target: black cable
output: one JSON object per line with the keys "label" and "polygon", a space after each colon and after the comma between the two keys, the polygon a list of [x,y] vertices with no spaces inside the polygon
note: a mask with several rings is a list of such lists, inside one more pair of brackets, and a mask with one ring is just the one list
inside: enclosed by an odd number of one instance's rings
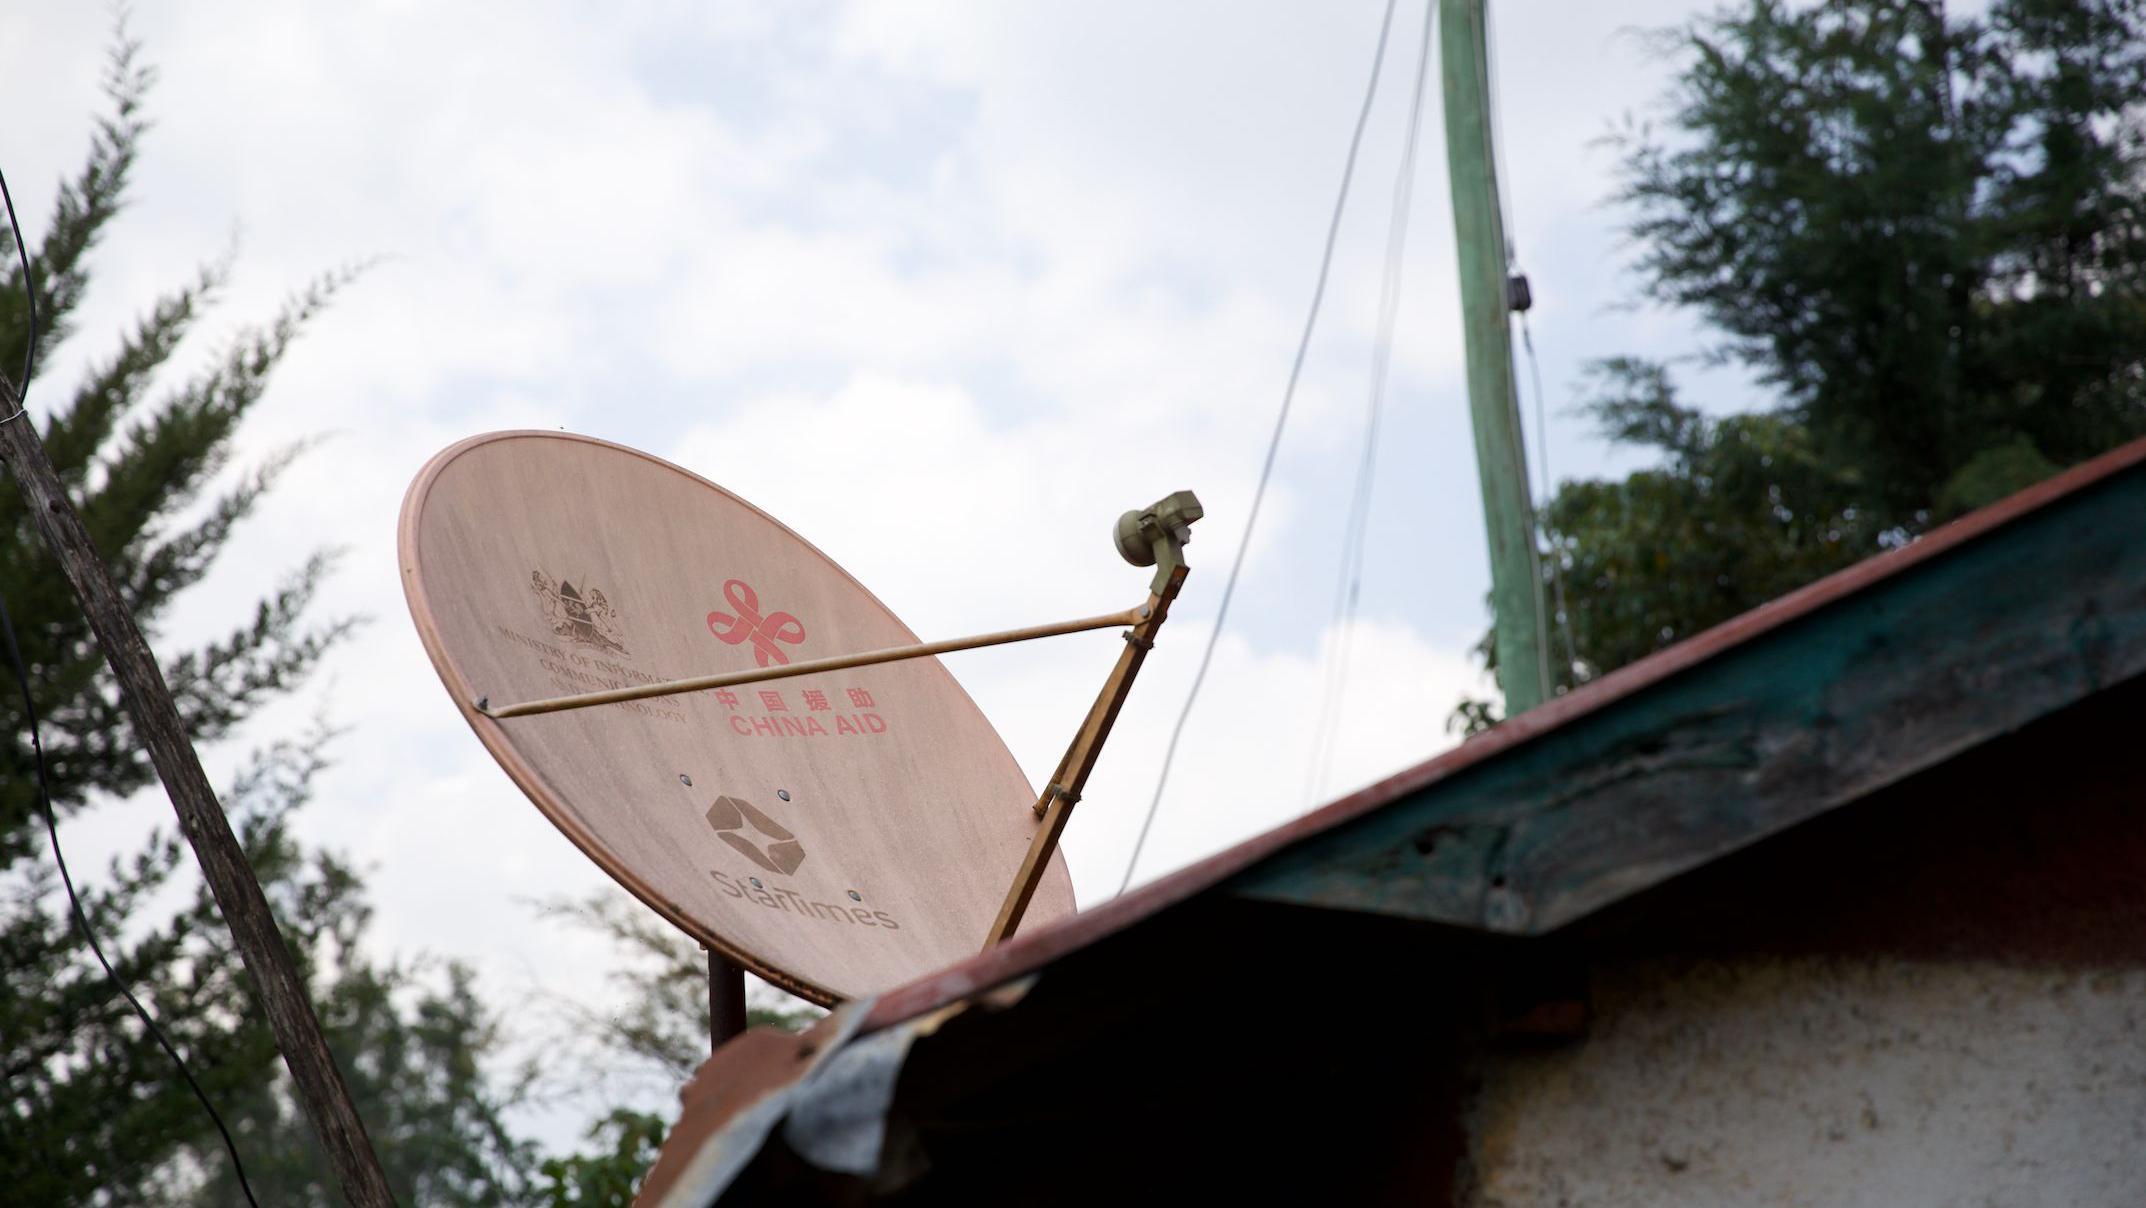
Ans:
{"label": "black cable", "polygon": [[1210,666],[1250,544],[1324,297],[1342,218],[1360,146],[1375,96],[1397,0],[1387,0],[1365,95],[1348,148],[1341,183],[1328,228],[1312,299],[1267,449],[1245,527],[1218,605],[1218,613],[1186,700],[1171,733],[1154,793],[1118,892],[1128,889],[1157,811],[1183,730]]}
{"label": "black cable", "polygon": [[37,328],[36,296],[25,248],[10,193],[7,188],[4,173],[0,173],[0,200],[4,200],[10,228],[23,274],[27,313],[27,335],[23,376],[16,398],[17,411],[0,420],[4,422],[18,418],[26,412],[27,393],[33,370]]}
{"label": "black cable", "polygon": [[[4,597],[0,592],[0,632],[21,693],[33,751],[39,794],[53,852],[76,926],[110,982],[118,989],[172,1062],[213,1123],[229,1155],[239,1184],[249,1206],[260,1208],[230,1132],[183,1059],[136,996],[116,972],[98,942],[80,902],[60,844],[41,739],[41,729],[26,664],[21,654]],[[28,306],[28,328],[22,385],[16,394],[17,411],[10,420],[26,411],[28,385],[32,375],[37,334],[35,292],[23,239],[4,174],[0,172],[0,201],[4,201],[23,276]]]}

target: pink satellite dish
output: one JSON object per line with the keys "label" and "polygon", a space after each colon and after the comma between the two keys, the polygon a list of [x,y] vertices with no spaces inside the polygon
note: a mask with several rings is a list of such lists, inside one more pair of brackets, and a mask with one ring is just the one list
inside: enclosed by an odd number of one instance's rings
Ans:
{"label": "pink satellite dish", "polygon": [[[479,710],[478,700],[519,701],[654,683],[687,674],[750,670],[917,642],[917,637],[852,576],[783,524],[712,482],[655,457],[598,439],[519,430],[470,437],[433,457],[407,491],[398,538],[404,586],[415,624],[435,668],[472,729],[533,803],[613,879],[696,940],[780,987],[821,1004],[879,992],[977,952],[1041,828],[1036,793],[984,715],[936,658],[922,658],[502,720]],[[1063,859],[1052,850],[1026,910],[1035,923],[1073,912],[1074,901]]]}

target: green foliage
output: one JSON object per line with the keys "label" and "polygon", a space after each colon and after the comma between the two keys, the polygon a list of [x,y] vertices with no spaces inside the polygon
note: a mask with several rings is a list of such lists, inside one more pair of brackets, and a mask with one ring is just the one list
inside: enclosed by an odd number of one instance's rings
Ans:
{"label": "green foliage", "polygon": [[1954,473],[1937,497],[1935,510],[1938,519],[1948,519],[1997,501],[2056,473],[2058,469],[2030,440],[2022,436],[2008,443],[1983,450],[1972,457]]}
{"label": "green foliage", "polygon": [[[398,1201],[423,1205],[626,1204],[665,1133],[660,1117],[616,1109],[591,1130],[592,1150],[545,1160],[508,1128],[503,1114],[530,1091],[533,1074],[500,1088],[488,1074],[500,1057],[500,1029],[464,967],[377,961],[362,946],[370,914],[359,873],[334,855],[300,845],[290,826],[321,768],[326,732],[265,751],[222,799],[290,946]],[[0,683],[0,886],[0,1200],[40,1204],[229,1204],[241,1198],[221,1142],[182,1080],[80,944],[47,861],[26,724],[12,678]],[[351,274],[331,274],[301,291],[267,322],[241,331],[199,372],[165,384],[185,340],[216,300],[230,265],[218,260],[154,303],[42,422],[42,439],[144,631],[210,570],[230,537],[302,452],[290,447],[233,476],[231,442],[285,353]],[[176,837],[161,830],[84,890],[84,906],[122,977],[135,987],[230,1126],[262,1203],[323,1204],[341,1202],[221,918]],[[53,803],[62,817],[155,781],[71,592],[11,491],[0,499],[0,570],[43,718]],[[644,912],[614,900],[560,908],[637,955],[620,1013],[581,1020],[587,1084],[651,1073],[669,1094],[706,1056],[708,1025],[705,968],[694,946]],[[307,558],[228,635],[191,650],[162,650],[164,671],[196,744],[208,744],[295,687],[352,624],[309,620],[329,558]],[[85,169],[64,184],[32,268],[40,293],[39,363],[68,336],[90,281],[89,252],[123,207],[153,75],[122,28],[105,83],[113,111],[98,124]],[[0,277],[0,373],[22,363],[25,318],[19,269]],[[797,1029],[818,1013],[759,1006],[753,1024]]]}
{"label": "green foliage", "polygon": [[[481,1205],[520,1202],[533,1153],[500,1123],[507,1100],[485,1084],[481,1065],[496,1047],[496,1026],[474,995],[467,971],[450,965],[436,973],[372,963],[358,947],[370,915],[357,875],[341,861],[298,844],[289,827],[322,766],[319,737],[264,751],[222,799],[283,929],[397,1195],[405,1203]],[[5,1129],[0,1129],[0,1181],[27,1203],[228,1204],[239,1198],[220,1140],[171,1066],[84,951],[43,873],[0,920],[0,1019],[6,1039]],[[211,898],[196,885],[177,914],[157,920],[150,906],[158,893],[179,889],[188,863],[183,846],[162,832],[84,901],[116,967],[142,997],[236,1135],[253,1185],[265,1204],[339,1203],[331,1175],[295,1102],[269,1027]]]}
{"label": "green foliage", "polygon": [[[85,1204],[101,1193],[117,1203],[144,1203],[179,1143],[207,1125],[192,1097],[84,950],[57,898],[56,877],[41,867],[31,871],[0,916],[0,1037],[4,1037],[5,1079],[0,1081],[0,1183],[24,1204]],[[169,883],[183,851],[170,835],[159,832],[142,852],[112,866],[103,887],[83,892],[83,905],[121,976],[131,983],[214,1099],[224,1099],[271,1075],[276,1052],[261,1033],[230,1027],[249,1005],[234,962],[215,958],[228,942],[212,905],[198,895],[176,915],[139,933],[121,927],[145,913],[147,900]],[[265,854],[259,817],[238,817],[238,827],[250,851]]]}
{"label": "green foliage", "polygon": [[653,1163],[667,1129],[664,1121],[658,1116],[618,1108],[591,1129],[588,1136],[599,1143],[594,1153],[545,1160],[539,1169],[543,1182],[538,1201],[547,1208],[628,1208],[644,1174]]}
{"label": "green foliage", "polygon": [[1827,462],[1860,469],[1867,499],[1899,524],[1919,523],[1951,477],[1980,451],[2026,439],[2056,464],[2078,461],[2140,430],[2146,405],[2137,371],[2146,360],[2146,196],[2137,105],[2146,94],[2146,23],[2135,0],[1999,0],[1984,19],[1948,20],[1939,5],[1911,0],[1824,3],[1800,9],[1767,0],[1687,30],[1674,141],[1628,140],[1624,192],[1648,295],[1693,310],[1725,339],[1724,351],[1776,387]]}
{"label": "green foliage", "polygon": [[[501,1117],[514,1096],[491,1087],[484,1067],[499,1047],[498,1023],[477,997],[470,971],[452,962],[438,968],[375,963],[359,946],[371,915],[356,871],[326,853],[304,851],[291,841],[283,820],[310,796],[310,780],[323,766],[316,742],[279,748],[232,798],[261,800],[263,852],[252,857],[285,935],[304,966],[317,1013],[399,1203],[494,1205],[522,1203],[534,1149],[511,1134]],[[287,1073],[278,1060],[266,1076],[215,1100],[228,1122],[236,1125],[250,1180],[263,1203],[332,1204],[342,1200],[331,1169],[295,1099]],[[205,1207],[240,1200],[237,1183],[214,1135],[196,1130],[188,1143],[189,1154],[163,1172],[176,1183],[187,1169],[208,1172],[191,1199]],[[236,1025],[260,1032],[259,1043],[272,1045],[263,1020]]]}
{"label": "green foliage", "polygon": [[1590,406],[1613,440],[1650,446],[1664,454],[1664,464],[1615,482],[1573,482],[1565,485],[1544,511],[1543,528],[1562,567],[1573,643],[1585,656],[1575,673],[1583,678],[1624,664],[1859,559],[1876,548],[1882,532],[1846,474],[1818,455],[1807,427],[1782,414],[1761,413],[1711,419],[1678,405],[1661,367],[1613,360],[1597,368],[1600,392]]}
{"label": "green foliage", "polygon": [[[20,1204],[229,1204],[240,1199],[221,1141],[171,1064],[91,958],[70,921],[45,845],[26,721],[11,669],[0,687],[0,1053],[0,1199]],[[501,1123],[514,1091],[497,1092],[484,1075],[497,1046],[496,1023],[477,999],[467,970],[376,963],[359,946],[370,914],[355,869],[294,839],[290,824],[320,769],[325,733],[265,751],[222,799],[301,970],[399,1200],[414,1204],[507,1204],[529,1199],[534,1153]],[[44,420],[42,438],[140,623],[149,632],[174,599],[199,580],[298,451],[285,449],[205,498],[229,467],[232,439],[292,342],[350,276],[337,273],[302,291],[266,324],[241,330],[205,368],[157,392],[157,382],[222,285],[228,265],[216,262],[155,304]],[[341,1202],[288,1084],[272,1035],[222,920],[176,837],[161,829],[83,890],[83,906],[122,978],[132,985],[230,1125],[264,1204]],[[43,719],[53,804],[61,816],[154,782],[73,594],[10,489],[0,500],[0,571]],[[313,555],[228,635],[193,650],[164,651],[163,669],[196,742],[210,742],[294,687],[351,625],[306,619],[329,561]],[[152,76],[122,29],[105,86],[114,110],[98,126],[84,170],[64,185],[32,267],[40,290],[40,360],[65,339],[90,282],[88,254],[122,205],[145,122],[141,110]],[[0,278],[0,372],[19,373],[26,325],[19,268]]]}
{"label": "green foliage", "polygon": [[[84,521],[143,630],[151,636],[174,598],[205,575],[232,532],[288,467],[297,449],[272,456],[205,501],[202,497],[228,465],[232,439],[290,345],[351,274],[332,274],[299,292],[266,324],[242,329],[205,369],[150,398],[157,378],[215,298],[228,266],[216,262],[150,307],[109,358],[94,364],[72,396],[50,410],[41,432],[54,467],[74,493]],[[23,653],[39,695],[54,804],[65,815],[97,793],[123,795],[155,779],[71,588],[34,532],[17,492],[0,493],[0,582],[6,583]],[[346,618],[310,625],[303,618],[331,561],[316,553],[226,636],[193,650],[162,651],[164,671],[183,718],[198,743],[217,740],[260,705],[296,685],[353,623]],[[40,298],[39,363],[72,331],[71,319],[89,285],[88,253],[121,209],[146,122],[140,110],[154,77],[123,30],[104,85],[114,111],[99,123],[84,170],[62,185],[44,240],[31,263]],[[8,740],[0,746],[0,869],[22,859],[35,842],[35,781],[25,719],[11,684],[0,709]],[[18,374],[27,326],[22,276],[9,233],[0,229],[0,248],[10,269],[0,277],[0,367]]]}
{"label": "green foliage", "polygon": [[[552,1046],[554,1075],[568,1085],[561,1093],[566,1096],[673,1094],[709,1056],[711,1027],[707,957],[702,948],[640,905],[607,890],[581,899],[555,899],[542,904],[547,916],[606,938],[625,958],[613,981],[623,1004],[607,1012],[571,1002],[559,1003],[566,1024]],[[594,1151],[544,1161],[539,1200],[549,1206],[625,1205],[656,1155],[666,1128],[659,1117],[617,1108],[591,1129]],[[748,1005],[748,1026],[800,1031],[822,1017],[820,1009],[786,997],[779,1005]]]}
{"label": "green foliage", "polygon": [[[560,1039],[559,1052],[582,1051],[576,1074],[584,1083],[629,1085],[635,1081],[668,1089],[682,1085],[708,1056],[711,1029],[707,956],[698,945],[643,907],[608,891],[582,899],[549,901],[542,906],[547,916],[605,937],[625,958],[615,981],[624,1005],[607,1013],[565,1003],[569,1035]],[[748,1006],[748,1025],[799,1031],[825,1014],[817,1008],[788,998],[781,1006]]]}
{"label": "green foliage", "polygon": [[1597,364],[1589,407],[1613,441],[1657,451],[1662,464],[1617,482],[1567,482],[1544,507],[1540,527],[1563,578],[1573,650],[1566,685],[1607,672],[2146,431],[2146,10],[2135,0],[1995,0],[1982,16],[1952,17],[1934,0],[1752,0],[1659,36],[1681,65],[1663,130],[1630,126],[1616,139],[1643,295],[1693,313],[1720,337],[1712,356],[1747,369],[1774,394],[1766,408],[1720,419],[1678,401],[1667,366],[1618,357]]}

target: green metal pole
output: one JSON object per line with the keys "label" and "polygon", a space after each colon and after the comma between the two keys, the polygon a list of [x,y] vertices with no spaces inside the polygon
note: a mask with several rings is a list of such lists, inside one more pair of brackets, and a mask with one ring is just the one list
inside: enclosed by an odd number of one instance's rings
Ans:
{"label": "green metal pole", "polygon": [[1444,107],[1471,414],[1492,569],[1497,669],[1508,717],[1538,705],[1550,695],[1547,629],[1511,352],[1507,260],[1491,133],[1485,30],[1485,0],[1442,0],[1440,7]]}

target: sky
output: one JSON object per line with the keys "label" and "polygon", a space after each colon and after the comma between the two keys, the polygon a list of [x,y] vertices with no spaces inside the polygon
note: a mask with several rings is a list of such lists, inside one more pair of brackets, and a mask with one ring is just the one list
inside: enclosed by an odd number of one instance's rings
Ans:
{"label": "sky", "polygon": [[[644,448],[724,484],[805,534],[929,639],[1116,610],[1141,594],[1148,576],[1117,561],[1107,534],[1119,511],[1191,487],[1208,509],[1187,555],[1194,571],[1063,840],[1080,902],[1115,893],[1215,612],[1293,355],[1383,8],[1377,0],[1308,4],[511,3],[278,5],[140,0],[129,23],[159,75],[129,208],[93,255],[93,289],[30,403],[49,408],[155,297],[219,254],[235,255],[231,285],[166,384],[323,272],[368,264],[292,350],[241,434],[232,474],[296,441],[317,442],[154,637],[168,654],[229,631],[309,550],[342,550],[319,611],[369,618],[302,691],[204,755],[225,780],[250,749],[325,719],[344,731],[298,831],[366,868],[378,952],[465,960],[494,1002],[605,1001],[613,956],[600,941],[538,917],[535,901],[610,884],[521,797],[462,722],[429,666],[400,595],[394,528],[404,488],[430,455],[463,436],[501,428],[568,429]],[[1400,2],[1326,302],[1238,594],[1135,879],[1146,881],[1448,747],[1454,703],[1490,691],[1469,652],[1487,624],[1488,568],[1467,415],[1436,60],[1418,155],[1361,598],[1347,642],[1332,621],[1342,533],[1366,416],[1385,250],[1424,6]],[[1635,305],[1610,135],[1656,109],[1675,64],[1640,35],[1704,7],[1681,1],[1495,4],[1493,57],[1508,228],[1532,283],[1548,432],[1522,364],[1531,451],[1559,478],[1619,474],[1639,464],[1571,412],[1588,360],[1613,354],[1686,357],[1706,347],[1688,316]],[[44,236],[56,184],[83,162],[113,25],[104,6],[8,0],[0,55],[1,157],[32,247]],[[1116,654],[1117,636],[1102,632],[947,659],[1034,781],[1050,771]],[[148,792],[83,813],[65,829],[76,866],[96,868],[171,816]],[[1350,651],[1331,767],[1314,762],[1325,657]],[[1690,402],[1730,410],[1757,400],[1733,373],[1689,371]],[[532,1126],[570,1141],[579,1118],[555,1109]]]}

